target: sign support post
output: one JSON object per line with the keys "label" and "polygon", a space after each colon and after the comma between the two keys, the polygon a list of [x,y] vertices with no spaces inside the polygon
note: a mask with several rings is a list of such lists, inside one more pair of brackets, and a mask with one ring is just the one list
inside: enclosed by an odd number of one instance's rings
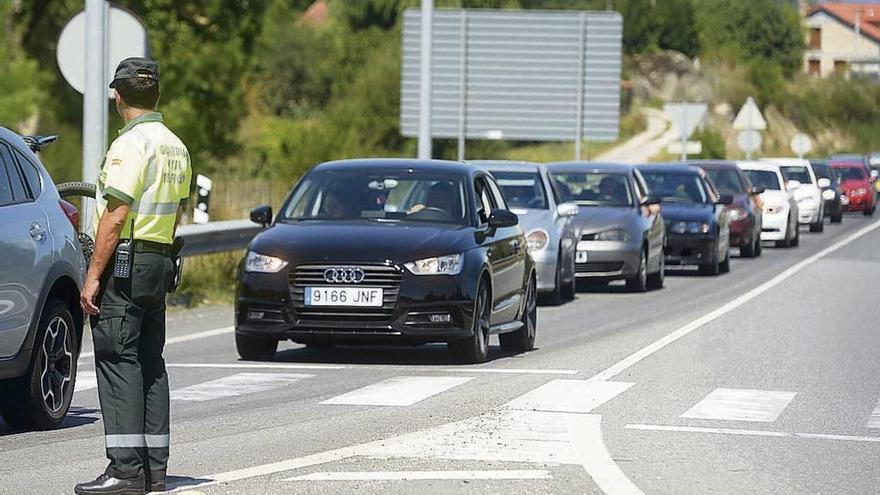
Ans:
{"label": "sign support post", "polygon": [[418,152],[418,159],[430,159],[432,155],[431,115],[432,103],[432,25],[434,10],[434,0],[421,0],[421,35],[420,78],[419,111]]}
{"label": "sign support post", "polygon": [[461,34],[460,39],[460,60],[459,89],[460,93],[459,110],[459,126],[458,149],[458,161],[464,161],[465,157],[467,117],[467,28],[468,24],[467,15],[467,11],[463,9],[461,13],[460,22],[460,30]]}
{"label": "sign support post", "polygon": [[[83,136],[82,177],[85,182],[96,183],[98,176],[98,170],[106,145],[107,108],[106,103],[107,92],[105,85],[107,8],[104,0],[85,0],[86,29],[85,46],[85,93],[83,101]],[[87,232],[92,229],[94,204],[92,200],[84,200],[82,229]]]}
{"label": "sign support post", "polygon": [[580,161],[581,159],[584,134],[583,129],[584,105],[584,83],[585,61],[586,27],[586,14],[581,12],[579,18],[579,34],[580,38],[579,51],[578,78],[576,116],[576,120],[575,161]]}

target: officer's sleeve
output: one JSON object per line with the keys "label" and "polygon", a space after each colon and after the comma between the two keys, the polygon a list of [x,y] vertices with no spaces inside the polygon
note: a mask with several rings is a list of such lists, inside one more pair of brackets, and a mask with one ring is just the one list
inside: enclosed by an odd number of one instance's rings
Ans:
{"label": "officer's sleeve", "polygon": [[130,206],[141,198],[144,185],[144,173],[147,161],[145,150],[140,146],[126,139],[118,138],[111,146],[107,154],[102,172],[102,177],[104,198],[113,197]]}

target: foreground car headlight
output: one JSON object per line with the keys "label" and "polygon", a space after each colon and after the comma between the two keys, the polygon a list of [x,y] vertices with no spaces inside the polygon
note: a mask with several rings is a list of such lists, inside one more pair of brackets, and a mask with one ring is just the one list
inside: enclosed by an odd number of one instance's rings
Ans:
{"label": "foreground car headlight", "polygon": [[255,252],[248,252],[245,262],[245,272],[270,273],[276,273],[278,272],[288,265],[288,262],[276,257],[262,255]]}
{"label": "foreground car headlight", "polygon": [[532,252],[535,251],[539,251],[545,247],[546,247],[549,241],[549,237],[546,231],[539,229],[537,229],[530,232],[526,237],[528,251]]}
{"label": "foreground car headlight", "polygon": [[734,208],[729,210],[729,217],[731,221],[738,221],[744,219],[748,217],[748,212],[741,208]]}
{"label": "foreground car headlight", "polygon": [[456,275],[461,272],[463,265],[463,258],[462,254],[452,254],[443,256],[428,258],[411,262],[404,265],[410,272],[416,275]]}
{"label": "foreground car headlight", "polygon": [[610,229],[596,234],[595,239],[599,241],[608,241],[623,242],[627,242],[631,239],[629,233],[622,229]]}

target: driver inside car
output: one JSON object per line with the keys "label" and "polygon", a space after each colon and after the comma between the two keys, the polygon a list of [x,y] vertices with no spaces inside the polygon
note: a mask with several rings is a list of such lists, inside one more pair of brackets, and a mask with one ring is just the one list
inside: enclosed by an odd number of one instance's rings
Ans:
{"label": "driver inside car", "polygon": [[452,218],[459,218],[456,206],[457,201],[457,197],[454,186],[450,183],[441,181],[432,185],[427,194],[424,204],[416,204],[409,210],[408,214],[414,214],[429,208],[441,210]]}

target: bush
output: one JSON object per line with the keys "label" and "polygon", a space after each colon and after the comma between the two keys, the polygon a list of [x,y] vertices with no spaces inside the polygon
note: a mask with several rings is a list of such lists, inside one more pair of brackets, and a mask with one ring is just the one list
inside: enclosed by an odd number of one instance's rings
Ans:
{"label": "bush", "polygon": [[727,153],[725,141],[722,135],[718,132],[712,129],[706,128],[702,128],[693,133],[691,140],[702,142],[702,152],[693,158],[712,159],[723,159],[727,158]]}

